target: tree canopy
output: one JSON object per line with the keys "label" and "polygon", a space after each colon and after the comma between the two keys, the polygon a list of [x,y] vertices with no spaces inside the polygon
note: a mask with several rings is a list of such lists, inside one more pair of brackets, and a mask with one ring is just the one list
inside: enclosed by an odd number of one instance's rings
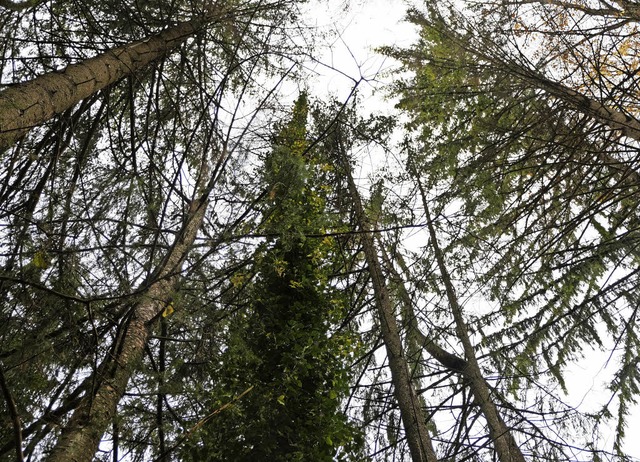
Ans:
{"label": "tree canopy", "polygon": [[[378,75],[352,77],[347,100],[314,89],[314,71],[345,76],[340,63],[322,64],[322,52],[341,38],[309,17],[326,8],[349,12],[346,3],[278,0],[153,2],[28,0],[0,2],[0,461],[109,461],[489,461],[561,460],[626,461],[640,457],[629,429],[640,420],[640,314],[640,154],[639,6],[630,0],[417,2],[407,7],[406,19],[417,31],[413,45],[390,43],[376,51],[394,64]],[[367,87],[375,79],[389,104],[370,110]],[[575,373],[586,368],[594,385],[583,393]]]}

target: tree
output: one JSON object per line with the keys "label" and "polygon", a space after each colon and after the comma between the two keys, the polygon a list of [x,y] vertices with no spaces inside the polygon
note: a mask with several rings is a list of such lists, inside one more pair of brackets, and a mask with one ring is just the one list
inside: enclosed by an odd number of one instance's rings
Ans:
{"label": "tree", "polygon": [[296,102],[290,120],[280,124],[273,139],[272,150],[265,159],[261,176],[266,192],[259,231],[268,237],[254,255],[254,265],[235,273],[231,280],[246,301],[232,316],[227,337],[224,342],[227,346],[220,358],[211,362],[211,376],[218,382],[211,391],[214,407],[230,395],[238,396],[245,390],[251,390],[235,403],[232,411],[211,420],[197,435],[184,456],[196,460],[356,460],[362,442],[359,433],[340,410],[340,404],[348,390],[349,380],[348,361],[353,353],[354,335],[338,330],[346,305],[345,298],[329,277],[341,268],[335,264],[335,244],[330,236],[322,237],[323,232],[339,224],[326,205],[326,188],[323,167],[327,166],[310,145],[307,136],[308,97],[303,92]]}
{"label": "tree", "polygon": [[127,76],[136,73],[152,62],[157,60],[181,44],[208,23],[212,22],[219,14],[209,11],[201,17],[177,25],[158,34],[126,46],[113,49],[101,55],[70,66],[60,72],[53,72],[6,89],[0,93],[0,150],[9,147],[32,127],[42,124],[56,115],[64,113],[79,102]]}
{"label": "tree", "polygon": [[[198,240],[205,239],[212,256],[252,209],[251,202],[234,209],[224,202],[236,172],[228,171],[249,141],[249,127],[275,91],[272,87],[255,99],[255,112],[239,114],[240,101],[266,81],[253,79],[267,67],[271,76],[279,74],[278,63],[267,59],[270,54],[283,56],[289,38],[275,32],[291,14],[290,4],[259,2],[234,9],[232,17],[207,31],[198,29],[193,40],[172,56],[163,53],[162,36],[124,48],[155,49],[156,65],[139,70],[81,101],[78,108],[63,109],[47,128],[38,129],[5,156],[1,206],[4,220],[2,289],[4,402],[20,415],[3,425],[2,453],[21,452],[21,433],[28,457],[82,460],[92,459],[102,441],[110,440],[112,456],[117,459],[121,450],[131,451],[137,457],[165,452],[149,441],[142,445],[141,434],[151,427],[165,447],[181,433],[167,416],[178,406],[161,386],[175,368],[167,365],[173,339],[155,339],[173,331],[166,318],[179,309],[183,287],[191,285],[187,275],[201,275]],[[136,412],[138,403],[146,404],[152,395],[154,415]],[[64,29],[72,15],[54,8],[50,14],[60,13],[59,24]],[[188,29],[196,33],[194,23],[184,23],[169,34]],[[208,274],[208,285],[222,278],[220,270]],[[175,2],[160,11],[184,7]],[[153,374],[156,357],[162,365]],[[25,383],[28,393],[16,394]],[[66,29],[59,37],[74,36]],[[80,33],[96,33],[91,26]],[[123,4],[124,13],[136,11]],[[55,83],[56,75],[43,79]],[[60,50],[71,45],[60,42]],[[105,1],[105,9],[115,6]]]}
{"label": "tree", "polygon": [[199,177],[200,183],[195,188],[196,197],[190,202],[183,228],[179,231],[173,244],[162,265],[156,268],[151,282],[144,284],[140,294],[140,301],[135,303],[124,316],[126,320],[120,329],[107,357],[94,373],[95,377],[92,388],[79,403],[60,436],[56,446],[49,459],[54,461],[59,460],[91,460],[98,448],[102,435],[115,416],[118,403],[125,392],[132,371],[140,360],[148,340],[150,329],[171,302],[186,255],[192,246],[202,222],[208,203],[208,193],[203,185],[208,178],[205,163]]}
{"label": "tree", "polygon": [[363,237],[363,245],[368,267],[371,274],[372,283],[378,309],[383,340],[389,359],[389,365],[393,379],[395,395],[401,412],[402,420],[407,436],[413,461],[435,461],[437,458],[427,430],[426,419],[421,409],[421,404],[412,383],[407,362],[403,352],[403,347],[394,311],[390,301],[390,296],[380,266],[374,242],[369,229],[354,181],[349,172],[347,172],[351,196],[355,206],[359,226],[365,233]]}
{"label": "tree", "polygon": [[[618,371],[609,383],[613,394],[619,397],[616,451],[621,451],[624,416],[632,402],[636,379],[629,359],[636,356],[637,344],[633,331],[635,308],[637,218],[631,209],[635,208],[637,159],[629,155],[635,145],[633,96],[626,88],[633,85],[626,71],[611,79],[620,84],[569,87],[583,76],[599,58],[574,55],[573,63],[583,67],[571,69],[560,44],[579,42],[586,48],[607,42],[593,31],[625,26],[616,19],[598,28],[584,29],[584,35],[578,39],[580,23],[565,35],[556,33],[545,36],[558,9],[553,2],[542,7],[548,15],[520,16],[524,3],[504,3],[504,9],[475,11],[473,18],[447,10],[410,13],[413,21],[421,26],[421,40],[412,50],[388,50],[416,74],[397,87],[403,98],[401,106],[410,113],[416,139],[404,145],[410,162],[423,179],[430,203],[441,221],[427,219],[449,236],[443,251],[454,269],[454,280],[466,281],[466,290],[483,294],[498,307],[475,319],[473,332],[485,332],[480,343],[492,358],[492,369],[512,383],[504,387],[516,397],[518,390],[539,388],[543,381],[565,388],[564,370],[593,345],[606,352],[624,344]],[[550,46],[552,59],[542,57],[534,65],[526,47],[537,33]],[[533,430],[541,435],[534,450],[540,455],[542,442],[548,443],[550,452],[565,450],[542,430]],[[606,404],[591,420],[593,427],[612,414]],[[608,45],[621,50],[606,66],[610,66],[628,42],[623,38]],[[561,85],[551,75],[557,69],[569,76]],[[520,7],[516,22],[504,13]],[[538,22],[538,27],[521,25],[530,19]],[[536,405],[547,414],[542,396]],[[590,419],[578,418],[576,425],[586,424]],[[582,443],[583,450],[592,451],[588,441]],[[592,74],[592,83],[606,77]],[[613,318],[622,317],[622,328]],[[603,60],[595,73],[606,67]]]}
{"label": "tree", "polygon": [[440,247],[424,190],[417,174],[413,172],[422,198],[425,216],[431,244],[436,262],[439,269],[449,305],[450,310],[455,322],[455,331],[465,353],[465,363],[461,371],[468,383],[472,393],[488,424],[490,436],[499,459],[503,462],[524,461],[525,459],[512,433],[512,429],[506,425],[499,412],[489,387],[480,368],[474,346],[471,341],[469,327],[466,322],[451,276],[447,268],[443,252]]}
{"label": "tree", "polygon": [[346,187],[346,194],[352,205],[356,229],[362,232],[362,246],[374,296],[378,322],[382,339],[388,358],[394,395],[397,402],[411,455],[412,461],[433,461],[437,459],[427,428],[427,419],[421,407],[410,373],[400,332],[388,287],[382,270],[369,219],[366,215],[358,189],[352,175],[348,154],[351,148],[358,138],[358,133],[351,127],[358,125],[352,108],[342,107],[324,129],[325,144],[338,168]]}
{"label": "tree", "polygon": [[[429,460],[627,460],[622,447],[626,417],[638,396],[640,344],[637,337],[638,277],[638,155],[637,8],[629,2],[504,1],[429,5],[408,11],[421,36],[411,48],[384,50],[403,64],[402,74],[392,73],[401,116],[361,116],[356,102],[311,103],[304,91],[291,110],[288,82],[299,86],[308,49],[298,46],[317,36],[303,29],[296,1],[219,2],[207,8],[182,0],[142,6],[136,1],[52,2],[0,2],[3,57],[0,128],[4,152],[0,164],[0,454],[2,460]],[[586,410],[573,408],[562,392],[571,387],[567,371],[593,350],[617,363],[607,382],[612,399]],[[616,419],[616,439],[612,452],[596,436]]]}

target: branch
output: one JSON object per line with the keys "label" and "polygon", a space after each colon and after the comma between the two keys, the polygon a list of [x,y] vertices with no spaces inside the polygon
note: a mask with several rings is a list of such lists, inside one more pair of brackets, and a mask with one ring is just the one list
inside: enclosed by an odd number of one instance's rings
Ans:
{"label": "branch", "polygon": [[0,0],[0,7],[5,8],[5,9],[18,12],[23,10],[29,8],[39,5],[43,0],[26,0],[22,2],[16,2],[9,0]]}
{"label": "branch", "polygon": [[626,10],[621,10],[609,5],[605,8],[594,8],[577,3],[559,0],[523,0],[515,2],[505,2],[505,5],[512,5],[533,4],[535,3],[543,5],[553,5],[563,7],[563,8],[576,10],[593,16],[598,16],[622,18],[637,19],[639,18],[628,15]]}
{"label": "branch", "polygon": [[220,413],[226,409],[231,407],[248,393],[256,386],[252,385],[239,395],[235,397],[229,402],[216,409],[211,413],[199,421],[184,433],[182,437],[171,447],[162,453],[161,453],[159,457],[154,460],[154,462],[158,462],[164,460],[164,458],[178,447],[185,441],[195,432],[198,430],[216,415]]}
{"label": "branch", "polygon": [[7,384],[2,367],[0,364],[0,387],[2,390],[13,425],[13,429],[16,453],[16,462],[23,462],[24,460],[22,449],[23,440],[22,439],[22,428],[20,419],[15,401]]}

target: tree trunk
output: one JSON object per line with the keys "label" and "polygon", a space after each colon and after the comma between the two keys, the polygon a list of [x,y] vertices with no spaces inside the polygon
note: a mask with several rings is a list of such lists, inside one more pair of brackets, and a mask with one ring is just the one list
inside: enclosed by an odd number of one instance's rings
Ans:
{"label": "tree trunk", "polygon": [[129,312],[128,319],[124,320],[110,353],[104,360],[95,373],[96,384],[92,390],[85,395],[64,429],[53,451],[47,460],[58,462],[67,461],[71,462],[92,461],[103,434],[115,417],[118,403],[125,392],[129,380],[141,359],[151,331],[177,289],[182,265],[195,239],[202,222],[208,203],[206,194],[192,200],[182,229],[168,254],[155,272],[148,286]]}
{"label": "tree trunk", "polygon": [[627,137],[640,142],[640,121],[633,117],[610,107],[562,84],[551,80],[540,74],[535,71],[522,67],[516,67],[516,63],[504,63],[505,68],[509,74],[525,82],[535,88],[538,88],[569,105],[575,110],[593,118],[598,122],[609,127],[611,130],[618,130]]}
{"label": "tree trunk", "polygon": [[411,19],[427,27],[435,27],[450,40],[462,48],[474,54],[479,61],[488,61],[513,77],[566,103],[574,110],[590,117],[613,130],[618,130],[627,137],[640,142],[640,121],[632,116],[614,108],[610,107],[559,82],[550,79],[540,72],[519,63],[507,57],[501,57],[499,51],[492,52],[487,50],[495,49],[499,46],[485,41],[484,47],[475,45],[450,28],[435,9],[429,9],[435,18],[432,24],[428,19],[414,14]]}
{"label": "tree trunk", "polygon": [[372,282],[382,335],[388,357],[395,397],[398,404],[410,451],[413,462],[438,462],[426,425],[426,420],[420,404],[419,398],[413,386],[407,362],[403,352],[402,342],[386,282],[383,275],[370,227],[348,164],[344,158],[344,154],[339,152],[343,164],[350,194],[355,210],[358,227],[363,231],[362,240],[367,263]]}
{"label": "tree trunk", "polygon": [[98,56],[70,66],[59,72],[51,72],[24,83],[9,87],[0,93],[0,152],[11,146],[32,128],[41,124],[70,108],[82,100],[124,77],[133,74],[177,47],[215,17],[212,12],[200,17],[181,23],[147,39],[112,49]]}
{"label": "tree trunk", "polygon": [[[423,349],[434,359],[450,371],[458,373],[462,373],[467,365],[466,361],[460,357],[442,348],[434,338],[423,333],[418,324],[417,318],[413,306],[414,304],[401,276],[399,272],[395,269],[394,264],[391,258],[383,249],[382,254],[383,260],[390,273],[390,277],[397,289],[398,296],[405,312],[405,316],[407,324],[408,335],[415,337],[414,341],[421,350]],[[408,269],[402,259],[399,256],[395,259],[405,274],[408,274]]]}
{"label": "tree trunk", "polygon": [[[463,346],[466,362],[452,362],[457,364],[467,381],[479,408],[486,419],[489,429],[489,436],[493,443],[500,462],[526,462],[524,457],[512,434],[511,430],[506,424],[500,415],[496,406],[491,397],[490,390],[479,366],[475,352],[468,333],[468,327],[464,319],[461,306],[458,301],[456,292],[444,260],[444,255],[438,243],[434,225],[430,213],[424,189],[415,171],[411,172],[417,182],[420,192],[426,217],[431,244],[444,285],[446,294],[456,327],[456,334]],[[447,354],[446,361],[451,361],[455,356]],[[438,356],[434,355],[437,360],[444,364]]]}

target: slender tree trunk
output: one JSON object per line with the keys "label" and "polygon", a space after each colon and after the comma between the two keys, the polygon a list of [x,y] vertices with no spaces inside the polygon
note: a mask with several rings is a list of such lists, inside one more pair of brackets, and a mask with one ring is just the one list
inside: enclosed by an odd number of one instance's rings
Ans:
{"label": "slender tree trunk", "polygon": [[419,398],[413,386],[407,362],[403,350],[399,329],[387,287],[379,261],[373,237],[360,197],[348,164],[343,153],[339,153],[343,164],[350,194],[355,209],[358,226],[363,232],[362,238],[365,256],[372,282],[382,335],[388,357],[395,397],[398,404],[410,451],[413,462],[438,462],[426,425],[426,420],[420,404]]}
{"label": "slender tree trunk", "polygon": [[[124,322],[109,354],[95,373],[97,383],[92,390],[85,395],[62,432],[57,444],[48,460],[54,462],[79,462],[92,460],[105,430],[113,422],[118,403],[125,392],[129,380],[141,360],[151,331],[167,305],[177,290],[182,266],[201,226],[208,203],[207,195],[202,193],[203,187],[196,188],[202,195],[191,201],[185,222],[170,251],[155,272],[152,279]],[[204,174],[206,167],[203,163],[202,181],[207,181]]]}
{"label": "slender tree trunk", "polygon": [[[423,376],[424,368],[421,360],[424,347],[424,338],[418,328],[418,324],[411,298],[403,282],[395,269],[383,242],[379,234],[374,237],[374,240],[377,244],[381,259],[386,271],[389,275],[387,279],[389,283],[387,284],[390,293],[400,307],[400,317],[402,325],[405,329],[404,348],[414,389],[417,390],[421,388],[420,376]],[[423,396],[419,394],[420,405],[422,409],[426,408],[427,403]]]}
{"label": "slender tree trunk", "polygon": [[[466,362],[461,371],[467,380],[470,388],[479,407],[487,422],[489,429],[489,435],[493,443],[500,462],[525,462],[525,459],[509,428],[500,415],[496,406],[491,397],[489,386],[485,380],[478,363],[474,348],[470,340],[468,327],[464,319],[461,306],[458,301],[457,295],[444,259],[443,253],[438,243],[435,229],[429,209],[424,189],[417,175],[414,170],[413,175],[418,185],[424,207],[431,244],[435,254],[436,260],[444,285],[449,305],[455,322],[456,334],[463,346]],[[458,362],[459,367],[464,363]]]}
{"label": "slender tree trunk", "polygon": [[9,412],[13,426],[14,438],[16,454],[15,460],[18,462],[24,461],[24,457],[22,448],[23,444],[22,425],[15,401],[8,384],[7,383],[4,374],[4,366],[0,362],[0,387],[2,390],[3,395],[5,399],[5,405]]}
{"label": "slender tree trunk", "polygon": [[600,102],[566,86],[561,83],[553,81],[534,71],[523,67],[519,67],[514,63],[504,63],[505,68],[509,74],[525,82],[533,87],[538,88],[558,99],[563,101],[569,105],[575,110],[593,118],[598,122],[609,127],[611,130],[618,130],[628,137],[640,142],[640,121],[633,117]]}
{"label": "slender tree trunk", "polygon": [[160,322],[160,334],[161,336],[159,348],[158,371],[158,382],[156,410],[156,423],[158,430],[158,438],[159,442],[158,447],[158,453],[161,455],[157,458],[158,462],[165,462],[167,459],[165,454],[166,448],[165,442],[164,421],[164,415],[163,411],[165,395],[164,385],[166,365],[166,349],[167,323],[165,319],[161,317]]}
{"label": "slender tree trunk", "polygon": [[[414,341],[420,348],[425,350],[429,355],[443,366],[453,372],[463,372],[466,366],[466,361],[458,356],[445,350],[439,345],[435,339],[424,334],[420,328],[413,307],[413,302],[401,276],[395,268],[392,260],[386,252],[382,249],[382,255],[391,277],[397,289],[398,296],[405,312],[405,317],[407,320],[407,328],[411,336],[415,337]],[[406,269],[405,263],[401,259],[397,258],[404,273]]]}
{"label": "slender tree trunk", "polygon": [[82,100],[124,77],[133,74],[176,48],[215,17],[214,13],[210,12],[200,17],[181,23],[147,39],[112,49],[102,54],[79,63],[71,65],[59,72],[51,72],[24,83],[9,87],[0,93],[0,152],[12,145],[32,128],[41,124],[70,108]]}

